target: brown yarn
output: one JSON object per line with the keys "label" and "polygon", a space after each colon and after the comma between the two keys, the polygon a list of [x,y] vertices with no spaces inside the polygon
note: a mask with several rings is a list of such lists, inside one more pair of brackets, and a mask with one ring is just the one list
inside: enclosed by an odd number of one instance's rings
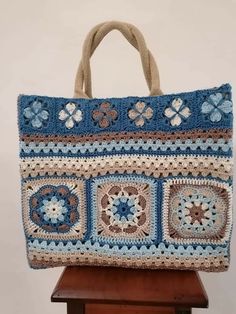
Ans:
{"label": "brown yarn", "polygon": [[193,130],[186,133],[185,131],[181,131],[177,133],[168,133],[159,131],[139,132],[121,132],[105,133],[90,135],[41,135],[37,134],[33,135],[23,135],[19,138],[23,141],[27,143],[32,142],[46,142],[50,141],[57,142],[62,142],[69,143],[67,142],[76,143],[81,143],[99,141],[109,141],[113,140],[117,141],[122,140],[129,140],[131,139],[136,140],[140,139],[147,140],[151,139],[154,140],[170,140],[174,141],[178,139],[183,140],[190,139],[194,140],[198,138],[206,139],[207,138],[212,138],[214,141],[220,138],[224,138],[225,140],[229,140],[232,135],[232,130],[221,130],[213,129],[206,132],[203,130]]}

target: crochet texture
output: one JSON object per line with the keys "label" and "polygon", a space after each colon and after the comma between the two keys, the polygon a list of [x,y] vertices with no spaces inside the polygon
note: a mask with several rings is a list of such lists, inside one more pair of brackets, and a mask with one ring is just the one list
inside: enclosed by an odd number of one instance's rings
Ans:
{"label": "crochet texture", "polygon": [[152,268],[191,269],[210,271],[225,271],[229,264],[229,247],[232,225],[232,114],[231,87],[227,84],[218,88],[154,97],[136,97],[101,99],[71,99],[20,95],[18,101],[18,111],[20,142],[20,168],[22,179],[22,203],[23,221],[27,244],[27,253],[30,266],[34,268],[42,268],[66,265],[93,265]]}

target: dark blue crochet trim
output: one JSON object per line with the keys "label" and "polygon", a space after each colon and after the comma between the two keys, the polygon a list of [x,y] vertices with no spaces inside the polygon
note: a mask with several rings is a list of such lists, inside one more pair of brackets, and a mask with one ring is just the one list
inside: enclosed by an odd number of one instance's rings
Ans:
{"label": "dark blue crochet trim", "polygon": [[[32,96],[23,95],[19,96],[18,103],[18,118],[20,134],[92,134],[105,132],[136,131],[163,131],[168,132],[188,130],[199,128],[205,130],[217,127],[226,128],[232,128],[232,113],[222,113],[222,119],[217,122],[212,122],[207,114],[201,113],[201,107],[211,94],[220,93],[228,100],[231,100],[231,87],[228,83],[217,88],[215,88],[190,92],[150,97],[135,97],[117,98],[95,99],[79,99],[41,96],[31,95]],[[178,97],[182,99],[184,103],[190,110],[191,114],[187,119],[183,119],[182,123],[178,126],[171,126],[170,121],[164,114],[166,108],[170,107],[173,100]],[[103,102],[109,102],[113,108],[117,111],[118,115],[117,119],[108,127],[102,128],[93,120],[92,116],[93,110],[99,109],[99,105]],[[77,104],[82,113],[83,117],[79,123],[75,123],[74,127],[70,129],[65,128],[65,122],[59,119],[59,112],[64,108],[67,103],[72,102]],[[153,112],[152,118],[145,121],[144,126],[140,127],[136,126],[133,120],[128,117],[128,111],[139,101],[144,101],[147,106],[152,108]],[[25,117],[24,112],[25,108],[29,107],[34,101],[38,101],[42,103],[42,110],[48,111],[48,117],[41,121],[42,125],[38,128],[33,127]]]}

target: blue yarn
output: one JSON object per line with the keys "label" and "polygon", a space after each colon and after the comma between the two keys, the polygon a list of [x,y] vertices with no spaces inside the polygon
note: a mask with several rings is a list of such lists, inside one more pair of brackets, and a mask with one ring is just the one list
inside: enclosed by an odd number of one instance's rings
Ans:
{"label": "blue yarn", "polygon": [[[200,90],[192,92],[159,96],[147,97],[136,97],[95,99],[80,99],[40,96],[34,96],[20,95],[18,101],[19,125],[21,135],[22,134],[93,134],[107,132],[116,132],[125,131],[129,132],[136,131],[181,131],[199,128],[206,130],[217,127],[226,128],[232,128],[232,113],[224,114],[222,119],[218,122],[212,122],[208,116],[209,115],[201,114],[201,107],[205,100],[213,93],[221,93],[230,100],[231,98],[231,87],[228,83],[220,87],[206,90]],[[174,98],[182,98],[190,109],[192,113],[189,118],[184,121],[177,127],[170,127],[170,120],[164,116],[164,110],[169,107]],[[92,111],[98,108],[98,105],[105,101],[111,103],[118,113],[118,117],[114,124],[104,130],[95,123],[91,117]],[[24,110],[35,101],[39,101],[43,103],[45,108],[49,113],[47,124],[38,129],[34,128],[30,124],[26,124],[26,120],[24,116]],[[128,112],[137,101],[143,101],[153,109],[153,119],[146,121],[145,125],[141,128],[137,128],[133,121],[128,118]],[[71,129],[67,129],[64,122],[58,119],[59,113],[67,102],[75,102],[84,114],[83,120],[77,124]]]}
{"label": "blue yarn", "polygon": [[[35,263],[30,256],[40,254],[47,257],[52,253],[62,258],[63,254],[91,254],[96,260],[98,256],[102,256],[106,266],[111,256],[114,260],[125,258],[135,261],[154,258],[162,260],[172,258],[176,261],[206,259],[199,269],[209,269],[207,264],[211,257],[218,259],[224,258],[226,265],[211,266],[217,270],[221,270],[229,264],[229,246],[232,227],[230,220],[227,232],[214,236],[215,227],[213,220],[220,216],[214,203],[219,197],[219,203],[226,197],[227,220],[230,215],[229,205],[233,183],[231,174],[227,172],[232,156],[232,141],[231,134],[233,122],[231,87],[228,83],[216,88],[160,96],[95,99],[81,99],[27,95],[20,95],[18,99],[18,119],[20,138],[20,151],[23,195],[22,199],[24,227],[27,250],[30,266],[36,268],[62,265],[62,261],[50,261],[45,264],[40,259]],[[192,210],[198,210],[200,205],[206,207],[209,215],[206,227],[196,227],[185,219]],[[201,158],[207,163],[211,158],[213,162],[204,168],[207,175],[193,165]],[[127,156],[127,163],[119,172],[114,165]],[[99,158],[103,159],[97,172],[89,172]],[[211,227],[209,238],[199,237],[199,229],[204,235],[204,229]],[[50,163],[61,157],[62,171],[58,164],[50,168]],[[131,157],[136,158],[135,170],[128,168]],[[102,110],[108,110],[111,115],[101,122]],[[123,214],[118,200],[123,199],[127,207]],[[50,211],[54,203],[59,213],[55,218]],[[41,168],[41,158],[49,163],[47,170]],[[160,133],[160,138],[175,138],[159,140],[158,133],[152,139],[151,132]],[[171,157],[170,169],[165,169],[165,164]],[[155,160],[152,164],[151,157],[155,157],[159,168],[155,170]],[[186,163],[192,156],[197,156],[191,164]],[[80,136],[88,136],[86,141],[82,143]],[[121,226],[120,221],[129,222],[126,227]],[[186,196],[185,187],[193,190]],[[121,139],[106,139],[107,133],[115,138]],[[107,164],[103,160],[109,162],[110,172],[106,170]],[[134,140],[132,133],[138,134],[138,139]],[[158,157],[163,158],[163,163],[159,165]],[[145,108],[140,114],[138,105]],[[197,265],[191,265],[190,269],[198,269]],[[24,169],[29,161],[32,167]],[[197,133],[193,140],[190,132]],[[117,219],[117,223],[112,225],[112,219]],[[181,172],[177,167],[180,159]],[[71,159],[71,164],[66,164],[67,159]],[[180,234],[189,229],[189,234]],[[211,171],[215,167],[214,160],[219,167]],[[178,217],[178,209],[183,210]],[[210,211],[215,215],[213,219],[210,215]],[[205,216],[200,220],[203,225]],[[146,225],[147,217],[151,221]],[[125,141],[121,135],[126,134]],[[107,205],[103,208],[102,201]],[[213,131],[211,136],[207,131]],[[115,193],[112,188],[118,189]]]}

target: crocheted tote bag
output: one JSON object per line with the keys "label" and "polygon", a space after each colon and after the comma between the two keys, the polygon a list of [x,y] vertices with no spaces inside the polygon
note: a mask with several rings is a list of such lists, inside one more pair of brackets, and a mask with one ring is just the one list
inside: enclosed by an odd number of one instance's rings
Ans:
{"label": "crocheted tote bag", "polygon": [[[162,95],[157,67],[151,52],[147,49],[143,36],[135,26],[119,22],[106,22],[93,27],[84,43],[82,58],[76,77],[74,98],[19,95],[18,110],[20,141],[20,168],[22,179],[22,206],[24,230],[26,238],[28,260],[31,268],[43,268],[67,265],[95,265],[140,268],[187,269],[210,271],[225,271],[229,265],[229,249],[232,224],[232,117],[231,86],[227,84],[214,88],[174,94]],[[145,76],[150,92],[150,96],[100,99],[92,98],[91,85],[90,58],[104,36],[114,29],[119,30],[132,45],[139,51]]]}

